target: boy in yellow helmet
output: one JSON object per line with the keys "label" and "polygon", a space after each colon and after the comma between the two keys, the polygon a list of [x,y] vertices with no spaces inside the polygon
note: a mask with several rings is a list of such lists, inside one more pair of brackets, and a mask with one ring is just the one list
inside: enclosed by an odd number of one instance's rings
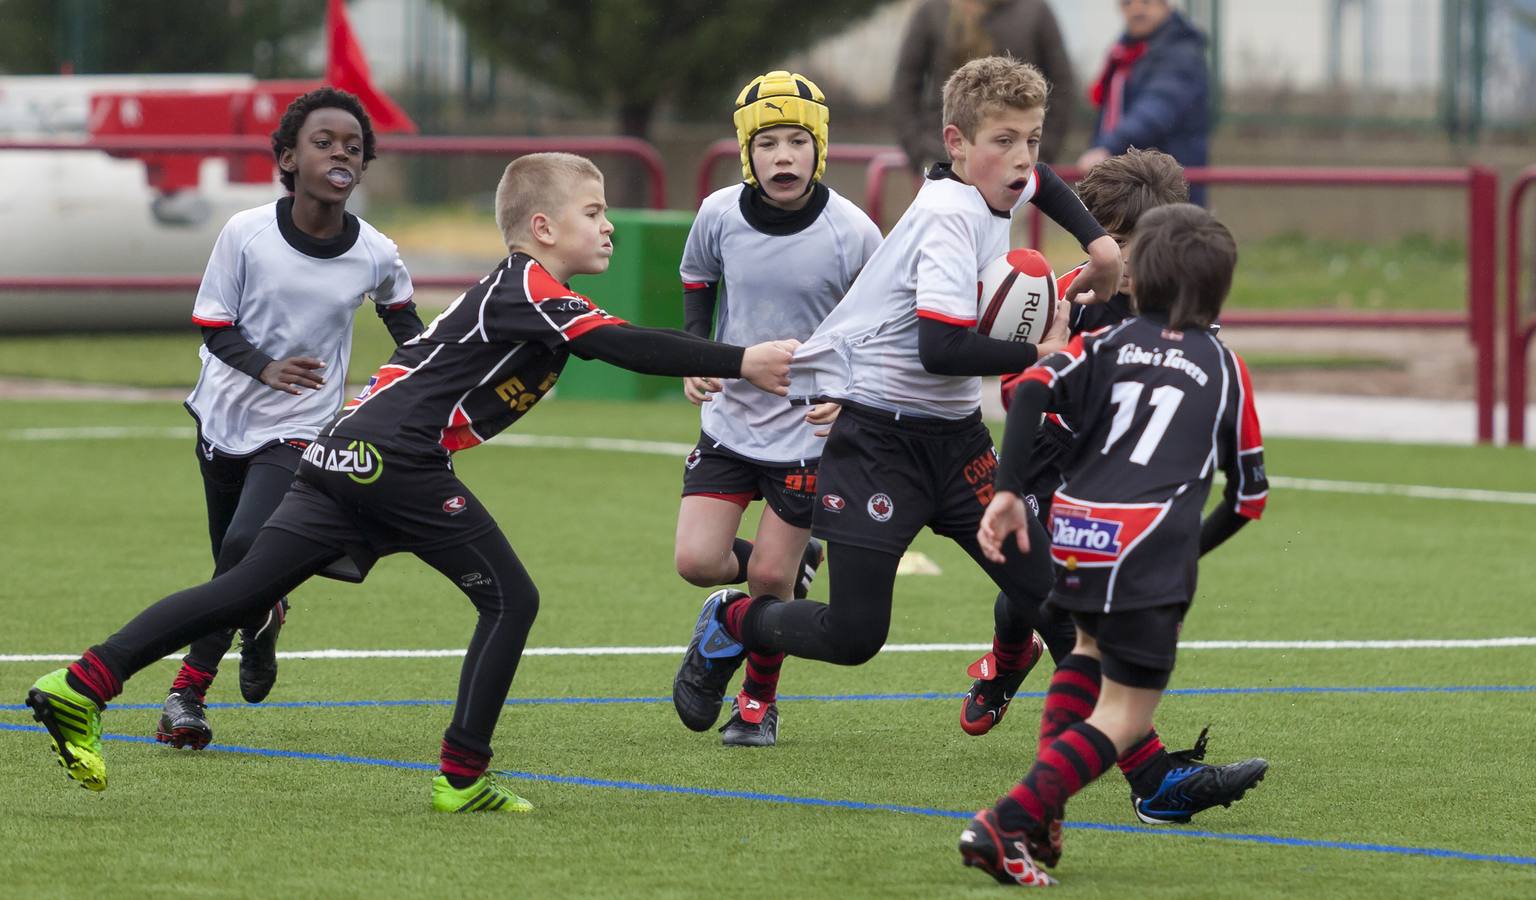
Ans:
{"label": "boy in yellow helmet", "polygon": [[[829,112],[822,92],[804,76],[778,70],[752,79],[738,95],[734,120],[741,151],[743,183],[717,191],[705,199],[688,237],[679,272],[684,283],[685,327],[692,334],[733,343],[758,335],[806,340],[838,302],[882,239],[868,215],[822,183],[827,154]],[[684,379],[684,395],[702,410],[699,443],[686,457],[675,547],[676,570],[689,583],[700,586],[748,583],[752,594],[804,597],[823,554],[809,532],[816,495],[816,468],[824,440],[814,427],[827,410],[797,408],[744,382],[701,377]],[[776,688],[781,654],[748,654],[744,683],[721,737],[726,745],[772,746],[777,732]],[[683,722],[697,732],[712,728],[720,712],[721,697],[706,704],[677,703]],[[736,538],[746,507],[758,497],[765,501],[754,541]]]}

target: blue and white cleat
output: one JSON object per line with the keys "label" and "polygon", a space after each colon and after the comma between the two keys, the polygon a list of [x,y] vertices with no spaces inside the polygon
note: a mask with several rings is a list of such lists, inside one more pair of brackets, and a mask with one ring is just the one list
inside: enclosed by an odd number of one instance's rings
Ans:
{"label": "blue and white cleat", "polygon": [[742,644],[727,633],[722,619],[723,611],[729,604],[748,595],[738,590],[724,589],[713,592],[707,597],[700,612],[693,634],[674,680],[673,693],[674,706],[681,720],[689,729],[701,732],[711,729],[717,721],[729,683],[745,657],[745,650]]}

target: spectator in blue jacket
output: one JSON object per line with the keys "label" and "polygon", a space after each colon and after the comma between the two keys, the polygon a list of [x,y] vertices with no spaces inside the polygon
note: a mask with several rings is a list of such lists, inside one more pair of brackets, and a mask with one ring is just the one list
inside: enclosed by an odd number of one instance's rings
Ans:
{"label": "spectator in blue jacket", "polygon": [[[1210,124],[1209,77],[1205,53],[1206,37],[1165,0],[1119,0],[1126,30],[1108,53],[1105,65],[1089,94],[1098,114],[1092,145],[1076,162],[1083,172],[1107,157],[1122,153],[1128,148],[1157,149],[1169,154],[1185,167],[1207,165]],[[1205,205],[1205,187],[1191,185],[1190,201]]]}

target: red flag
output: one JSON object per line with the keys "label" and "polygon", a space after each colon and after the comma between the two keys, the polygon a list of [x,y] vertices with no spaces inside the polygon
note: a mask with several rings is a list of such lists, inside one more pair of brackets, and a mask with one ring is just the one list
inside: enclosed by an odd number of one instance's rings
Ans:
{"label": "red flag", "polygon": [[328,50],[325,81],[335,87],[356,94],[368,113],[377,132],[394,132],[417,133],[419,129],[406,113],[385,93],[374,86],[366,59],[347,18],[344,0],[328,0],[327,22]]}

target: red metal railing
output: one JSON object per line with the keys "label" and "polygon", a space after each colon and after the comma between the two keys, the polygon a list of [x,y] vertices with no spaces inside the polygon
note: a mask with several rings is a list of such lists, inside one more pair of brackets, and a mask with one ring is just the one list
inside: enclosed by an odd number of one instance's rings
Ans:
{"label": "red metal railing", "polygon": [[[1304,168],[1214,167],[1185,169],[1186,176],[1191,183],[1283,187],[1421,187],[1464,188],[1467,193],[1467,219],[1468,275],[1466,312],[1370,313],[1315,311],[1228,312],[1222,320],[1234,324],[1282,327],[1416,329],[1465,327],[1475,350],[1475,398],[1478,442],[1492,443],[1497,395],[1497,175],[1489,168],[1475,166],[1463,168]],[[871,158],[866,176],[866,209],[879,225],[886,179],[891,172],[905,169],[905,157],[897,151]],[[1517,335],[1513,323],[1510,330],[1510,378],[1520,376],[1523,396],[1525,347],[1536,332],[1536,319]],[[1523,440],[1523,417],[1514,407],[1514,388],[1510,386],[1510,441]],[[1043,218],[1038,208],[1030,207],[1029,240],[1034,247],[1041,244]],[[1518,226],[1514,208],[1529,180],[1536,180],[1536,168],[1532,168],[1510,201],[1511,228]],[[1054,169],[1063,179],[1074,183],[1080,175],[1075,168],[1065,166]],[[1511,324],[1517,320],[1513,293],[1506,311]],[[1514,341],[1519,337],[1519,370],[1515,369]],[[1518,420],[1522,437],[1514,437]]]}
{"label": "red metal railing", "polygon": [[1506,207],[1505,238],[1506,288],[1505,309],[1507,438],[1511,445],[1524,446],[1528,363],[1527,358],[1530,344],[1536,333],[1536,314],[1522,320],[1521,286],[1522,202],[1527,191],[1536,180],[1536,165],[1521,172],[1511,190]]}
{"label": "red metal railing", "polygon": [[[658,151],[648,142],[633,137],[490,137],[468,136],[432,137],[391,135],[379,138],[380,150],[389,154],[440,155],[487,154],[521,155],[535,152],[558,151],[596,155],[611,155],[635,160],[645,169],[648,179],[648,205],[655,209],[666,209],[666,180],[664,163]],[[136,154],[194,154],[208,156],[231,154],[271,153],[270,139],[259,136],[208,135],[204,136],[142,137],[120,137],[102,136],[89,141],[0,141],[0,150],[43,151],[96,151],[118,156],[132,156]]]}

